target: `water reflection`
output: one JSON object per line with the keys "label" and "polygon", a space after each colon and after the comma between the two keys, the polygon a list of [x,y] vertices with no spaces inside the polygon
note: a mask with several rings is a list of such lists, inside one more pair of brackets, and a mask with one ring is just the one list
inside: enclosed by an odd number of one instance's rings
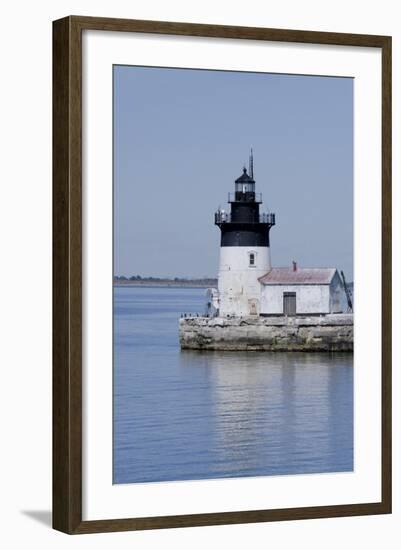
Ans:
{"label": "water reflection", "polygon": [[114,444],[113,475],[114,483],[123,483],[320,472],[349,471],[353,466],[353,371],[351,354],[326,354],[231,352],[181,352],[178,345],[177,325],[180,312],[186,310],[197,311],[203,302],[203,290],[124,288],[115,292],[114,343]]}
{"label": "water reflection", "polygon": [[213,396],[215,448],[218,454],[218,464],[216,471],[224,475],[235,475],[239,467],[243,475],[258,475],[261,470],[267,469],[269,474],[280,473],[335,471],[352,470],[352,394],[349,390],[350,384],[342,384],[345,369],[348,373],[348,382],[352,381],[352,354],[330,354],[231,352],[206,352],[183,351],[180,356],[180,366],[187,369],[202,369],[210,373]]}

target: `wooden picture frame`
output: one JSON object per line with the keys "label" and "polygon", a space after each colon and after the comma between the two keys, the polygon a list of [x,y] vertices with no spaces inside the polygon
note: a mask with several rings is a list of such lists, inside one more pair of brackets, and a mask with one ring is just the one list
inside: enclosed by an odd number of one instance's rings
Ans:
{"label": "wooden picture frame", "polygon": [[[181,23],[71,16],[53,22],[53,365],[53,528],[71,534],[260,522],[391,513],[391,37],[366,35]],[[382,496],[380,502],[266,510],[255,510],[156,517],[139,517],[126,519],[82,520],[82,182],[82,86],[82,34],[83,30],[123,31],[130,33],[146,33],[204,37],[211,37],[331,45],[355,46],[380,49],[382,60],[382,361],[381,368],[382,390]]]}

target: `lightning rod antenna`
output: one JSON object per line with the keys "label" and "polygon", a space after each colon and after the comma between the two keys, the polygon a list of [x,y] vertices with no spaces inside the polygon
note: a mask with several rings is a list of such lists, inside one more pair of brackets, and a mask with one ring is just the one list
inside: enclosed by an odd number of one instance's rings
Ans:
{"label": "lightning rod antenna", "polygon": [[253,150],[251,147],[251,153],[249,159],[249,174],[252,179],[254,178],[253,163]]}

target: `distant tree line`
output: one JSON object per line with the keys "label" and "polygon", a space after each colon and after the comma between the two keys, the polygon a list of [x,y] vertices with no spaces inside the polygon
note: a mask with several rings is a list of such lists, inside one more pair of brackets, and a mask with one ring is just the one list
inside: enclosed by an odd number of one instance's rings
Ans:
{"label": "distant tree line", "polygon": [[128,277],[127,277],[123,275],[121,276],[114,276],[114,279],[117,280],[142,280],[143,278],[139,275],[135,275]]}
{"label": "distant tree line", "polygon": [[210,281],[214,282],[216,280],[215,278],[207,277],[189,278],[191,277],[176,277],[172,278],[166,277],[157,277],[149,276],[145,277],[138,275],[134,275],[127,277],[123,275],[115,275],[114,278],[115,281],[152,281],[156,282],[161,281],[187,282],[192,281]]}

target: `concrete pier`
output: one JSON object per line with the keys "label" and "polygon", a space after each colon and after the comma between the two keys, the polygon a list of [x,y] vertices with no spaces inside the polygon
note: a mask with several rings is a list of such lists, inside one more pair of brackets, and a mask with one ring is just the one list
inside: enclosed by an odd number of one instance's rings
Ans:
{"label": "concrete pier", "polygon": [[321,316],[302,316],[242,317],[222,318],[192,317],[180,319],[179,331],[180,345],[182,349],[234,351],[303,351],[308,352],[353,351],[353,314],[330,314]]}

